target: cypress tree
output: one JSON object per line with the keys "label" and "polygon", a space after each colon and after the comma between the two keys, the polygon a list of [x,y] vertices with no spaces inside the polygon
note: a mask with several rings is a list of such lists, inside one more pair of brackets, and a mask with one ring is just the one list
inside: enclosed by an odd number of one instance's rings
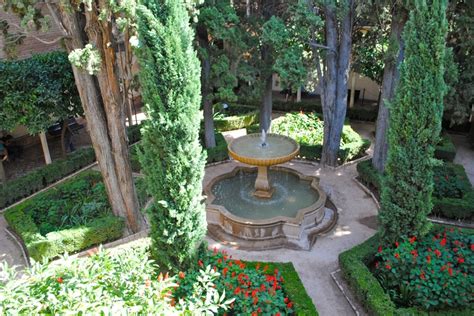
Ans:
{"label": "cypress tree", "polygon": [[443,97],[447,89],[443,78],[444,72],[445,38],[447,30],[446,11],[446,0],[427,1],[414,1],[415,6],[405,27],[403,36],[405,43],[405,58],[400,70],[400,80],[393,103],[390,106],[389,148],[384,187],[381,198],[381,208],[379,217],[382,235],[387,243],[402,237],[421,236],[427,232],[429,228],[427,217],[432,208],[432,204],[434,152],[434,146],[438,143],[443,109]]}
{"label": "cypress tree", "polygon": [[148,190],[155,200],[149,210],[149,217],[151,226],[152,254],[162,269],[174,270],[186,268],[196,253],[199,245],[206,232],[206,224],[203,200],[201,193],[205,159],[198,137],[200,122],[199,108],[201,99],[200,90],[200,64],[192,45],[194,35],[189,23],[189,18],[182,1],[168,0],[144,0],[137,9],[139,44],[137,53],[140,67],[139,77],[148,118],[142,130],[143,139],[140,160],[146,180]]}

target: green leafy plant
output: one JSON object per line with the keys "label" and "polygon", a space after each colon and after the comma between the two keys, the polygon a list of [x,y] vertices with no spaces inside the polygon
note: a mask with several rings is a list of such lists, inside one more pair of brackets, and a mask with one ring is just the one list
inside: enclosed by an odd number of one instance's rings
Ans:
{"label": "green leafy plant", "polygon": [[86,258],[62,257],[56,264],[35,263],[32,268],[24,271],[21,276],[16,275],[16,270],[4,264],[0,268],[0,314],[5,315],[19,314],[26,315],[38,314],[51,315],[61,314],[136,315],[174,315],[211,314],[218,310],[227,310],[231,300],[214,288],[214,281],[220,276],[209,267],[199,271],[199,278],[194,284],[189,297],[175,302],[169,294],[177,285],[178,277],[158,274],[158,267],[149,257],[149,241],[140,241],[109,251],[91,251],[91,256]]}
{"label": "green leafy plant", "polygon": [[473,235],[463,234],[460,229],[451,228],[443,230],[436,230],[418,240],[414,237],[393,242],[390,246],[386,247],[379,246],[375,264],[375,274],[379,279],[382,285],[397,305],[406,306],[420,306],[426,309],[441,309],[449,307],[465,307],[472,303],[471,293],[474,280],[472,273],[474,266]]}
{"label": "green leafy plant", "polygon": [[[237,315],[244,314],[274,314],[279,312],[283,314],[290,314],[294,311],[293,304],[284,292],[284,281],[283,277],[278,269],[270,271],[268,266],[259,264],[248,267],[246,263],[240,260],[233,259],[224,252],[218,252],[215,248],[214,251],[207,251],[200,255],[197,266],[201,268],[206,266],[210,267],[221,276],[215,280],[216,289],[221,293],[226,292],[227,296],[234,299],[230,306],[230,312]],[[189,297],[193,290],[195,282],[200,278],[200,272],[190,268],[188,272],[181,274],[181,279],[178,286],[172,295],[177,299]]]}

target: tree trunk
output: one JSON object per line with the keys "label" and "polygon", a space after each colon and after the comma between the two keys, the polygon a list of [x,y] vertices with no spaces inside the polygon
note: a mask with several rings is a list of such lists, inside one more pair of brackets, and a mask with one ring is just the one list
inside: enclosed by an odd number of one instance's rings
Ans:
{"label": "tree trunk", "polygon": [[[335,5],[326,5],[324,9],[326,22],[326,39],[328,50],[326,60],[326,73],[324,77],[325,85],[323,109],[324,129],[323,149],[320,163],[324,166],[337,166],[337,157],[340,146],[342,131],[346,114],[347,102],[347,92],[350,56],[352,43],[351,39],[354,5],[352,0],[350,0],[341,24],[340,35],[337,34],[337,18]],[[340,41],[338,46],[338,37],[340,37]],[[338,47],[337,57],[335,51]]]}
{"label": "tree trunk", "polygon": [[[118,81],[111,69],[109,62],[115,59],[112,47],[102,51],[103,63],[98,80],[102,91],[98,91],[94,77],[73,66],[75,80],[84,110],[93,146],[102,175],[112,209],[115,215],[125,218],[128,230],[136,233],[139,229],[139,210],[128,158],[128,150],[123,117],[119,116],[124,112],[120,108],[120,103],[116,103],[114,83],[118,85]],[[81,30],[75,11],[64,2],[59,2],[56,14],[60,17],[62,26],[69,36],[65,43],[68,52],[84,47]],[[106,37],[103,41],[94,41],[99,49],[106,45],[110,39]],[[100,102],[104,101],[105,110]],[[102,96],[103,100],[98,97]],[[109,95],[112,99],[108,99]]]}
{"label": "tree trunk", "polygon": [[[389,120],[389,110],[387,103],[395,96],[395,90],[399,80],[399,67],[403,59],[403,50],[402,31],[407,18],[406,12],[403,8],[397,7],[394,9],[391,27],[391,38],[390,45],[396,45],[399,47],[398,52],[395,56],[386,56],[382,85],[381,95],[379,104],[379,108],[376,125],[375,142],[372,164],[379,171],[383,173],[388,152],[388,139],[387,139]],[[395,50],[389,48],[388,52],[392,52]]]}
{"label": "tree trunk", "polygon": [[214,133],[213,110],[213,103],[211,99],[210,99],[206,96],[204,96],[203,108],[204,116],[205,143],[207,149],[208,148],[212,148],[216,146],[215,133]]}
{"label": "tree trunk", "polygon": [[61,129],[61,139],[60,137],[62,153],[63,158],[66,158],[67,154],[65,140],[65,135],[67,131],[68,124],[67,120],[68,119],[64,120]]}
{"label": "tree trunk", "polygon": [[[272,48],[268,45],[263,45],[261,52],[263,67],[262,72],[261,70],[262,77],[265,81],[262,93],[262,98],[260,108],[260,115],[259,120],[260,126],[260,130],[268,131],[270,127],[271,123],[272,115],[272,95],[273,73],[272,69],[273,63]],[[272,16],[274,12],[276,3],[275,4],[275,0],[264,0],[262,3],[262,14],[265,20],[269,20]]]}

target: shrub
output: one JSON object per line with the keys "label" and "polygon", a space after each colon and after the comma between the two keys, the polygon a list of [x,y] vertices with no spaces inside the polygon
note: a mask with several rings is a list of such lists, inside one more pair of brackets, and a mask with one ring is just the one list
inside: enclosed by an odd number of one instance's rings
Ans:
{"label": "shrub", "polygon": [[230,104],[227,108],[223,108],[221,103],[217,103],[219,104],[214,105],[214,125],[217,130],[221,132],[245,128],[249,126],[258,122],[259,116],[259,110],[254,107],[245,105],[237,104]]}
{"label": "shrub", "polygon": [[202,183],[204,172],[205,159],[199,140],[200,114],[200,64],[193,47],[194,34],[189,25],[189,17],[183,3],[179,1],[155,1],[147,0],[137,7],[138,30],[141,46],[136,52],[141,68],[139,75],[143,99],[147,106],[147,119],[142,130],[142,141],[140,155],[140,161],[147,185],[147,191],[154,197],[154,203],[149,207],[150,233],[153,243],[152,252],[154,257],[163,268],[173,270],[184,268],[197,254],[197,248],[206,233],[206,223],[202,193]]}
{"label": "shrub", "polygon": [[165,277],[157,274],[157,267],[149,258],[148,243],[140,241],[109,251],[102,250],[86,258],[62,258],[55,264],[36,264],[30,269],[23,271],[22,276],[18,277],[14,269],[3,266],[0,275],[0,314],[5,315],[19,314],[24,315],[54,315],[58,314],[99,315],[175,315],[208,314],[220,308],[224,310],[230,303],[223,293],[217,292],[213,287],[213,282],[219,275],[211,270],[200,271],[201,279],[194,284],[190,296],[174,303],[169,295],[178,280],[177,276]]}
{"label": "shrub", "polygon": [[124,220],[112,215],[100,174],[89,170],[36,196],[16,206],[9,209],[5,212],[5,218],[9,225],[22,239],[31,257],[36,260],[53,258],[65,252],[75,252],[100,243],[118,238],[122,235]]}
{"label": "shrub", "polygon": [[434,154],[435,158],[448,162],[452,162],[454,159],[456,155],[456,149],[454,144],[451,140],[448,135],[443,135],[440,140],[440,142],[436,145]]}
{"label": "shrub", "polygon": [[[229,312],[236,315],[249,314],[264,314],[272,315],[278,312],[285,314],[297,313],[307,315],[318,315],[311,301],[307,296],[296,273],[292,274],[290,269],[285,264],[283,272],[278,269],[279,264],[249,263],[233,259],[224,252],[219,252],[215,250],[202,253],[198,262],[198,267],[210,266],[221,275],[215,282],[217,291],[227,293],[227,296],[234,299]],[[173,295],[177,299],[188,297],[193,285],[198,277],[198,273],[193,269],[182,275],[182,280]],[[288,285],[293,285],[291,295],[298,300],[299,306],[291,299]]]}
{"label": "shrub", "polygon": [[[321,157],[323,138],[323,122],[318,114],[312,113],[307,114],[299,113],[289,113],[284,116],[273,120],[271,130],[274,133],[288,136],[296,140],[300,145],[300,156],[313,160],[317,160]],[[338,154],[339,160],[341,163],[358,158],[363,155],[370,145],[369,141],[361,138],[359,134],[354,131],[349,125],[344,125],[341,140],[341,147]]]}
{"label": "shrub", "polygon": [[427,310],[454,307],[465,307],[472,303],[471,293],[474,280],[472,273],[474,267],[473,242],[472,236],[462,233],[460,229],[446,228],[442,231],[437,230],[419,240],[414,237],[407,239],[402,239],[385,248],[379,247],[375,264],[375,274],[394,302],[401,306],[419,306]]}

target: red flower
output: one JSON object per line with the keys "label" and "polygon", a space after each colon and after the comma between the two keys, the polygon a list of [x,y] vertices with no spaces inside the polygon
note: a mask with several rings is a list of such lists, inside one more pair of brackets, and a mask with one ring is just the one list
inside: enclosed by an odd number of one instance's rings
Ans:
{"label": "red flower", "polygon": [[396,248],[400,247],[399,246],[399,242],[398,241],[396,242],[395,243]]}
{"label": "red flower", "polygon": [[417,250],[412,250],[411,253],[414,258],[416,258],[418,255]]}
{"label": "red flower", "polygon": [[423,281],[424,280],[426,279],[425,274],[424,272],[421,272],[420,277]]}
{"label": "red flower", "polygon": [[378,253],[381,253],[382,251],[382,246],[379,246],[378,249]]}
{"label": "red flower", "polygon": [[448,269],[448,272],[451,277],[453,274],[453,270],[450,266]]}
{"label": "red flower", "polygon": [[185,275],[185,273],[181,271],[180,271],[178,275],[180,277],[178,278],[184,279]]}
{"label": "red flower", "polygon": [[251,294],[252,297],[256,297],[258,290],[254,289]]}
{"label": "red flower", "polygon": [[287,302],[287,307],[291,309],[293,305],[293,302],[289,302],[288,304]]}
{"label": "red flower", "polygon": [[274,272],[275,275],[278,274],[279,270],[278,272],[278,269],[275,269]]}
{"label": "red flower", "polygon": [[258,316],[258,313],[257,312],[253,312],[252,311],[251,316]]}
{"label": "red flower", "polygon": [[231,275],[233,279],[234,277],[235,279],[236,273],[234,270]]}
{"label": "red flower", "polygon": [[287,304],[289,302],[289,298],[287,297],[284,298],[284,303]]}
{"label": "red flower", "polygon": [[474,244],[471,244],[470,249],[471,247],[471,251],[474,251]]}
{"label": "red flower", "polygon": [[242,288],[238,287],[234,290],[234,294],[238,295],[239,293],[240,295],[241,290],[241,289]]}
{"label": "red flower", "polygon": [[198,260],[198,265],[201,267],[203,267],[203,262],[200,260]]}
{"label": "red flower", "polygon": [[259,313],[263,312],[262,311],[260,307],[257,309],[258,314]]}
{"label": "red flower", "polygon": [[443,271],[446,269],[446,265],[443,265],[440,270]]}
{"label": "red flower", "polygon": [[461,257],[460,256],[457,260],[459,264],[460,262],[460,264],[465,262],[465,259]]}
{"label": "red flower", "polygon": [[456,247],[452,249],[454,250],[452,251],[457,252],[458,250],[458,248]]}
{"label": "red flower", "polygon": [[386,269],[390,270],[391,268],[392,267],[388,264],[384,267],[386,267]]}
{"label": "red flower", "polygon": [[63,283],[63,279],[60,277],[59,277],[55,280],[59,283]]}
{"label": "red flower", "polygon": [[394,254],[396,255],[394,255],[396,259],[399,259],[400,257],[401,256],[397,253]]}
{"label": "red flower", "polygon": [[413,237],[409,239],[410,244],[413,244],[416,240],[416,236],[413,236]]}
{"label": "red flower", "polygon": [[434,251],[437,257],[440,257],[441,256],[441,252],[437,249],[434,250],[436,251]]}
{"label": "red flower", "polygon": [[259,270],[260,267],[260,263],[257,263],[256,268],[256,270]]}
{"label": "red flower", "polygon": [[219,258],[217,261],[219,265],[220,264],[222,263],[222,259]]}
{"label": "red flower", "polygon": [[280,316],[282,315],[278,312],[273,316]]}
{"label": "red flower", "polygon": [[444,247],[446,245],[446,241],[447,241],[445,237],[440,241],[440,245]]}
{"label": "red flower", "polygon": [[228,269],[226,266],[223,270],[223,276],[225,277],[228,271]]}
{"label": "red flower", "polygon": [[256,305],[257,305],[257,304],[259,300],[257,296],[256,295],[253,299],[253,304]]}
{"label": "red flower", "polygon": [[426,258],[428,264],[429,263],[431,262],[431,256],[428,255]]}

